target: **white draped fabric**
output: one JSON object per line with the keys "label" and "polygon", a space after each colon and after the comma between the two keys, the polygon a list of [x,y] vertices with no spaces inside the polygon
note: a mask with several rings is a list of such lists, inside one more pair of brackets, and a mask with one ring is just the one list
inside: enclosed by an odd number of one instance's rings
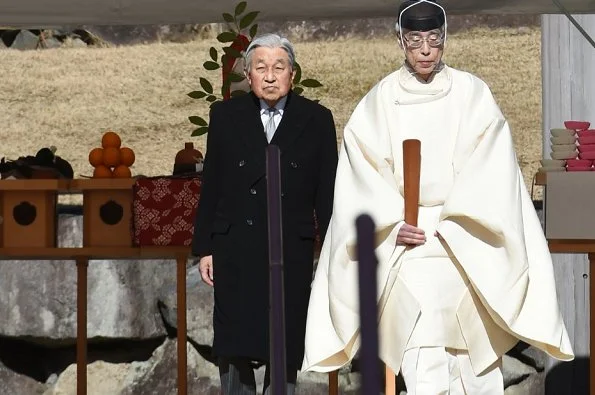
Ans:
{"label": "white draped fabric", "polygon": [[[430,83],[422,84],[404,67],[383,79],[361,100],[345,128],[336,179],[334,211],[317,268],[309,307],[303,370],[330,371],[340,367],[354,358],[359,346],[359,317],[357,263],[355,255],[355,219],[360,214],[368,213],[376,223],[380,358],[395,371],[399,370],[404,350],[425,345],[467,349],[475,374],[480,374],[521,339],[562,360],[573,359],[571,345],[558,306],[551,258],[542,229],[519,170],[509,128],[486,84],[473,75],[444,66]],[[407,249],[396,244],[396,225],[404,219],[402,141],[410,138],[421,140],[421,164],[419,226],[425,230],[428,242],[421,247]]]}

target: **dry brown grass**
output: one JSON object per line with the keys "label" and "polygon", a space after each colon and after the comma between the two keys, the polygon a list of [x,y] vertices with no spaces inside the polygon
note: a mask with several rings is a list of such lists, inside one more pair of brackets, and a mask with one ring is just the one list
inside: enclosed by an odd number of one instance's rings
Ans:
{"label": "dry brown grass", "polygon": [[[218,72],[205,72],[202,67],[211,45],[220,46],[214,39],[183,44],[156,44],[127,47],[87,49],[65,49],[22,52],[11,50],[0,51],[0,74],[4,83],[0,100],[0,157],[14,158],[20,155],[34,154],[40,147],[54,145],[58,147],[58,154],[71,162],[77,176],[90,174],[92,170],[87,161],[88,152],[100,143],[102,133],[109,128],[121,133],[123,144],[136,150],[137,160],[133,168],[134,174],[157,175],[171,174],[174,157],[185,141],[193,141],[200,150],[204,150],[205,138],[190,138],[192,126],[187,120],[188,115],[206,115],[208,106],[202,101],[190,99],[186,93],[198,87],[198,77],[203,76],[214,82],[219,80]],[[541,156],[541,98],[540,33],[538,29],[508,30],[475,30],[450,37],[444,60],[452,66],[475,73],[489,84],[512,127],[520,164],[528,186]],[[388,38],[372,40],[351,39],[328,42],[296,43],[297,54],[305,76],[319,79],[325,87],[306,92],[306,96],[317,98],[333,111],[339,134],[359,99],[378,81],[401,64],[402,56],[394,40]]]}

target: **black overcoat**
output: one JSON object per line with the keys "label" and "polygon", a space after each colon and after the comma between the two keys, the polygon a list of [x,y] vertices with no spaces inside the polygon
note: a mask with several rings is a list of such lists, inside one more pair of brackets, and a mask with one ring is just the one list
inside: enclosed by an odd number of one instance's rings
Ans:
{"label": "black overcoat", "polygon": [[[262,361],[269,361],[269,286],[268,235],[265,167],[267,142],[260,114],[260,104],[253,92],[212,105],[200,201],[196,217],[193,253],[199,256],[213,255],[214,285],[214,355],[230,357],[240,356]],[[281,153],[282,203],[287,361],[289,366],[299,369],[303,358],[305,326],[313,269],[313,255],[315,231],[313,213],[316,212],[322,238],[326,232],[332,211],[334,183],[338,157],[335,126],[332,114],[328,109],[317,103],[290,92],[281,121],[270,143],[279,146]]]}

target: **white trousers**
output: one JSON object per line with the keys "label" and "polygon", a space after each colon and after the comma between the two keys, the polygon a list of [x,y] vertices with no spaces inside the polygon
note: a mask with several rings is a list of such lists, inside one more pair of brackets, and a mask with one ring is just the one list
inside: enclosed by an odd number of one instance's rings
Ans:
{"label": "white trousers", "polygon": [[479,376],[474,375],[468,354],[465,350],[440,347],[423,347],[409,349],[404,353],[401,370],[407,389],[407,395],[504,395],[504,385],[500,359]]}

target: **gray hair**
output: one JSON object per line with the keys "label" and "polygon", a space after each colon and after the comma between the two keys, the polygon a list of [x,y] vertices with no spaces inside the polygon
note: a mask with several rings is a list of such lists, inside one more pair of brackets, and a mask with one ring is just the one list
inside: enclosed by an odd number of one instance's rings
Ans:
{"label": "gray hair", "polygon": [[278,48],[282,48],[287,52],[291,69],[294,70],[295,54],[293,46],[289,40],[276,34],[269,33],[271,34],[265,34],[257,37],[252,40],[247,49],[245,55],[245,66],[246,72],[250,72],[252,55],[254,50],[259,47]]}

